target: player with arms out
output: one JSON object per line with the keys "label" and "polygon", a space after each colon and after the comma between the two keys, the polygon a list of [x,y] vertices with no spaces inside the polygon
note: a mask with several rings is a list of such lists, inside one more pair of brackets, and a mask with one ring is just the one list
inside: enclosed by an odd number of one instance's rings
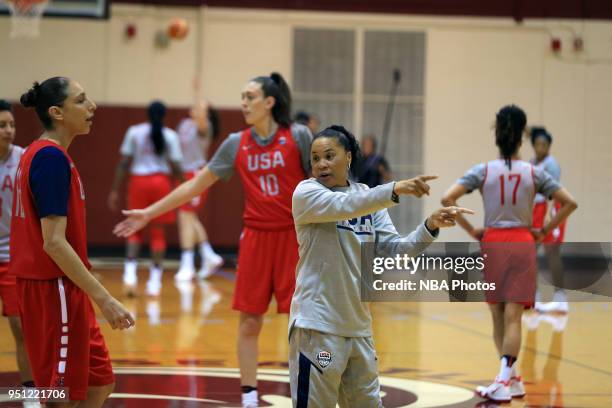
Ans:
{"label": "player with arms out", "polygon": [[[481,192],[485,210],[485,229],[474,228],[464,217],[458,217],[457,222],[474,238],[482,242],[482,251],[485,257],[484,277],[487,282],[495,284],[495,291],[487,291],[485,295],[491,312],[493,323],[493,337],[501,362],[499,374],[491,385],[477,388],[478,394],[493,401],[508,402],[514,397],[522,397],[525,393],[524,385],[516,370],[516,363],[521,344],[521,320],[523,309],[533,307],[535,299],[536,269],[535,241],[539,242],[577,208],[577,204],[568,191],[563,188],[547,173],[518,158],[527,118],[523,110],[513,104],[502,108],[496,115],[495,130],[495,139],[501,158],[475,165],[447,191],[442,199],[443,205],[456,205],[458,198],[477,189]],[[560,211],[541,230],[531,231],[534,197],[537,192],[561,202]]]}
{"label": "player with arms out", "polygon": [[[178,215],[179,238],[182,249],[180,267],[174,278],[178,281],[189,281],[195,276],[194,255],[194,248],[197,244],[200,250],[202,265],[198,273],[199,279],[205,279],[212,275],[223,263],[223,259],[215,252],[210,244],[206,230],[198,217],[198,211],[202,208],[208,194],[208,189],[200,195],[195,197],[179,208]],[[180,141],[183,154],[182,169],[187,180],[193,178],[197,172],[205,166],[208,149],[213,139],[218,135],[219,129],[218,113],[209,107],[208,102],[200,97],[197,82],[194,87],[196,92],[194,105],[190,111],[190,117],[183,119],[179,124],[176,130]]]}
{"label": "player with arms out", "polygon": [[209,164],[163,199],[142,210],[123,211],[129,217],[115,227],[115,233],[121,236],[129,235],[146,225],[152,218],[181,205],[202,193],[220,178],[229,179],[234,172],[238,173],[245,191],[244,228],[240,238],[237,277],[232,307],[240,313],[237,347],[241,376],[242,403],[244,407],[257,407],[258,401],[256,376],[258,352],[258,338],[271,297],[275,296],[279,313],[288,313],[295,285],[295,268],[298,258],[297,243],[291,210],[291,197],[296,186],[308,174],[311,135],[307,127],[290,123],[291,99],[289,87],[280,74],[273,73],[269,76],[257,77],[248,82],[243,89],[241,107],[248,129],[230,134],[217,151]]}
{"label": "player with arms out", "polygon": [[69,389],[70,407],[82,402],[88,407],[100,407],[114,388],[114,377],[107,347],[97,322],[90,298],[96,303],[113,329],[126,329],[134,325],[134,320],[123,305],[119,302],[93,277],[87,255],[87,241],[85,219],[85,193],[78,171],[67,150],[76,136],[89,133],[96,107],[78,82],[64,77],[54,77],[37,84],[21,96],[22,106],[34,108],[46,131],[26,149],[20,161],[16,176],[11,225],[10,271],[17,276],[17,285],[23,334],[35,384],[39,387],[65,387]]}
{"label": "player with arms out", "polygon": [[[146,110],[150,121],[129,127],[120,148],[121,158],[116,170],[108,201],[109,208],[113,211],[119,210],[119,190],[129,169],[130,177],[128,188],[128,205],[130,209],[141,208],[154,202],[170,192],[172,187],[171,174],[182,182],[183,176],[180,163],[183,159],[177,134],[171,129],[164,126],[166,107],[161,101],[153,101]],[[165,212],[152,220],[150,230],[150,247],[152,259],[149,278],[146,285],[146,294],[150,296],[159,296],[162,286],[163,262],[166,250],[165,226],[175,222],[175,212]],[[138,258],[143,239],[142,232],[136,232],[127,237],[127,252],[124,267],[123,281],[126,294],[131,297],[136,293]]]}

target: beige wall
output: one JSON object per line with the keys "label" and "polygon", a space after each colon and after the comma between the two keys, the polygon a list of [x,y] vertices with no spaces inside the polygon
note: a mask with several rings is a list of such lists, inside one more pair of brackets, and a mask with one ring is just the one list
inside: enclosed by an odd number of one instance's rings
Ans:
{"label": "beige wall", "polygon": [[[292,60],[292,29],[297,26],[316,26],[334,28],[365,28],[426,31],[427,37],[425,112],[425,166],[427,171],[441,175],[425,208],[431,212],[445,189],[473,163],[495,157],[491,126],[495,111],[504,104],[517,103],[527,111],[530,123],[546,124],[556,138],[552,149],[561,164],[563,182],[579,201],[580,209],[570,221],[567,238],[578,241],[608,241],[612,227],[612,212],[608,211],[608,203],[612,201],[612,116],[609,111],[612,104],[612,22],[530,21],[520,27],[505,19],[438,18],[360,14],[147,7],[116,4],[109,21],[90,21],[67,19],[44,19],[39,39],[8,40],[9,18],[0,17],[0,52],[2,63],[1,96],[15,99],[35,79],[61,74],[79,79],[97,101],[116,104],[144,104],[155,98],[161,98],[174,105],[188,105],[191,101],[190,83],[199,65],[203,87],[208,97],[219,106],[238,107],[240,89],[249,77],[278,70],[291,80]],[[166,50],[153,47],[153,34],[173,16],[182,16],[190,22],[192,32],[184,41],[174,41]],[[585,50],[580,55],[571,50],[571,31],[583,35]],[[134,40],[125,41],[122,30],[127,21],[136,23],[140,32]],[[549,51],[550,35],[562,37],[564,50],[559,57]],[[461,202],[479,211],[474,220],[482,220],[482,207],[476,194]],[[463,240],[466,236],[461,230],[444,233],[445,240]],[[524,157],[531,157],[529,145],[524,147]]]}

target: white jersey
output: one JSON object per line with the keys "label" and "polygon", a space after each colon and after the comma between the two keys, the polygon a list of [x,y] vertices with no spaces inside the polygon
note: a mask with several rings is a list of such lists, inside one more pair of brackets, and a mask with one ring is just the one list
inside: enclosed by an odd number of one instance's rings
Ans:
{"label": "white jersey", "polygon": [[24,151],[22,147],[11,145],[9,149],[9,154],[7,159],[0,163],[0,180],[1,184],[0,193],[0,262],[5,263],[9,261],[9,244],[11,217],[12,210],[13,192],[16,171],[21,157]]}
{"label": "white jersey", "polygon": [[470,192],[479,188],[483,197],[485,213],[485,227],[502,228],[529,227],[532,223],[532,215],[534,196],[538,192],[549,198],[561,186],[544,170],[536,168],[529,163],[521,160],[512,160],[510,168],[504,160],[501,159],[475,165],[456,183],[466,186]]}
{"label": "white jersey", "polygon": [[164,127],[162,130],[166,144],[166,148],[165,152],[162,156],[158,156],[155,152],[153,142],[151,138],[151,126],[148,122],[132,126],[127,131],[120,149],[121,154],[132,158],[131,175],[149,175],[161,173],[170,175],[171,171],[168,161],[180,163],[182,160],[182,155],[178,135],[171,129]]}
{"label": "white jersey", "polygon": [[211,123],[208,124],[208,134],[204,137],[199,136],[197,125],[191,118],[186,118],[181,121],[177,128],[177,132],[180,142],[183,155],[182,168],[184,172],[193,172],[197,171],[206,165],[206,156],[211,137],[212,131]]}
{"label": "white jersey", "polygon": [[[560,182],[560,175],[561,171],[559,165],[552,155],[547,155],[541,162],[537,163],[535,158],[530,161],[536,168],[541,168],[552,176],[555,181]],[[547,201],[546,197],[538,193],[535,198],[535,203],[542,203]]]}

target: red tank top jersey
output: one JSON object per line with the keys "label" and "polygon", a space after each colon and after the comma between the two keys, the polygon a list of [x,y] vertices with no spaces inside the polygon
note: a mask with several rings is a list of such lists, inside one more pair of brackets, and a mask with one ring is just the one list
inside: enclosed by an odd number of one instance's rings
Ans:
{"label": "red tank top jersey", "polygon": [[240,176],[245,192],[245,207],[243,217],[245,226],[256,229],[265,230],[278,230],[294,228],[292,213],[292,196],[297,184],[306,177],[301,161],[301,157],[298,146],[293,137],[290,128],[279,128],[270,144],[263,146],[258,145],[252,136],[251,129],[243,130],[235,161],[235,167]]}
{"label": "red tank top jersey", "polygon": [[65,275],[62,271],[43,249],[41,222],[38,216],[33,195],[30,186],[29,176],[31,163],[37,152],[46,147],[51,146],[60,150],[69,161],[71,170],[70,189],[67,214],[66,239],[89,270],[91,266],[87,257],[87,243],[85,217],[85,196],[79,174],[72,160],[65,149],[53,142],[46,140],[36,140],[25,151],[17,169],[13,202],[13,214],[11,222],[11,240],[10,251],[11,261],[10,270],[19,278],[41,280],[53,279]]}

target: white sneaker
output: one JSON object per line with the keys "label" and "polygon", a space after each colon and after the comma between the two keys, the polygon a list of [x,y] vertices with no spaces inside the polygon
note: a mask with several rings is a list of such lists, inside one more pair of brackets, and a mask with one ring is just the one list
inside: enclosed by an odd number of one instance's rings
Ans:
{"label": "white sneaker", "polygon": [[125,267],[123,275],[123,280],[124,294],[128,297],[132,297],[136,296],[137,292],[137,282],[138,278],[135,268],[129,267]]}
{"label": "white sneaker", "polygon": [[176,282],[182,282],[189,281],[193,279],[195,275],[195,269],[191,268],[180,268],[176,274],[175,274],[174,278]]}
{"label": "white sneaker", "polygon": [[517,377],[512,377],[509,382],[509,390],[512,398],[521,398],[525,396],[525,388],[521,377],[519,376],[515,376]]}
{"label": "white sneaker", "polygon": [[198,272],[198,278],[202,279],[206,279],[211,276],[223,265],[224,261],[222,257],[216,254],[212,254],[205,257],[203,261],[203,266]]}
{"label": "white sneaker", "polygon": [[536,310],[541,313],[556,313],[567,314],[569,311],[569,307],[568,302],[553,301],[553,302],[544,303],[536,304]]}
{"label": "white sneaker", "polygon": [[569,315],[566,314],[562,315],[545,315],[541,318],[552,326],[554,331],[557,332],[562,332],[565,330],[568,320],[568,316]]}
{"label": "white sneaker", "polygon": [[500,381],[496,379],[493,383],[486,387],[482,386],[477,387],[476,392],[480,397],[488,399],[497,402],[507,402],[511,401],[512,397],[510,391],[508,382]]}
{"label": "white sneaker", "polygon": [[153,280],[149,280],[146,285],[146,289],[145,291],[148,296],[151,296],[156,297],[160,295],[161,289],[161,282],[160,282]]}
{"label": "white sneaker", "polygon": [[523,322],[525,323],[528,329],[528,330],[532,331],[537,329],[543,317],[543,316],[537,313],[525,313],[522,317]]}

